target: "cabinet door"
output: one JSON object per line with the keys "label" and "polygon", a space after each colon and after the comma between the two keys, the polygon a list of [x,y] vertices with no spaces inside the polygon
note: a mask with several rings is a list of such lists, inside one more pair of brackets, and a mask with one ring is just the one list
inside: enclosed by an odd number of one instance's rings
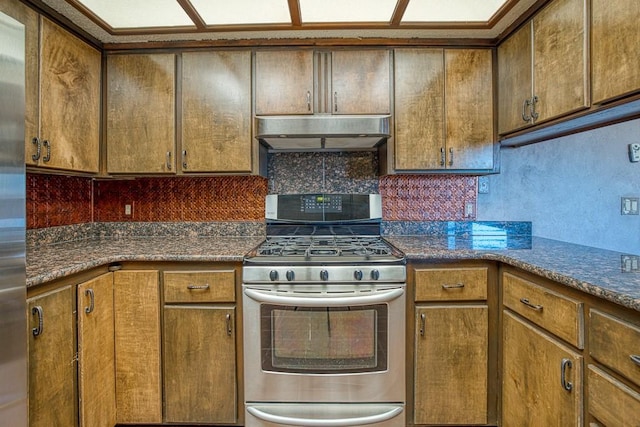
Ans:
{"label": "cabinet door", "polygon": [[587,79],[587,52],[586,9],[585,0],[555,0],[547,5],[533,20],[534,60],[534,94],[539,98],[534,110],[539,114],[537,122],[565,115],[589,107]]}
{"label": "cabinet door", "polygon": [[414,395],[414,424],[487,424],[488,392],[487,384],[488,368],[488,309],[486,305],[452,306],[441,306],[419,307],[416,311]]}
{"label": "cabinet door", "polygon": [[636,0],[591,0],[591,34],[592,98],[593,103],[599,103],[640,89],[640,56],[637,49],[640,44],[640,3]]}
{"label": "cabinet door", "polygon": [[505,310],[503,318],[503,363],[502,418],[504,427],[529,425],[544,426],[582,426],[583,385],[583,360],[579,354],[545,333]]}
{"label": "cabinet door", "polygon": [[288,50],[284,51],[257,51],[255,58],[256,79],[255,110],[256,115],[312,114],[314,110],[314,52],[310,50]]}
{"label": "cabinet door", "polygon": [[440,149],[445,147],[444,132],[444,57],[442,49],[395,49],[395,60],[395,170],[415,170],[438,169],[444,166],[441,162],[441,154]]}
{"label": "cabinet door", "polygon": [[472,170],[493,169],[494,152],[492,52],[488,49],[445,50],[445,85],[446,149],[447,168]]}
{"label": "cabinet door", "polygon": [[113,427],[116,423],[115,386],[114,320],[113,313],[113,273],[107,273],[97,278],[78,285],[77,292],[78,342],[78,356],[80,408],[80,422],[82,426],[102,427]]}
{"label": "cabinet door", "polygon": [[640,394],[606,373],[594,365],[589,365],[587,373],[589,386],[588,391],[589,413],[608,426],[619,426],[628,427],[637,426],[640,413]]}
{"label": "cabinet door", "polygon": [[107,168],[109,173],[174,173],[175,165],[175,54],[132,54],[130,55],[110,55],[107,59],[107,121],[106,126]]}
{"label": "cabinet door", "polygon": [[532,99],[532,35],[531,26],[529,22],[513,34],[499,46],[497,51],[498,71],[498,129],[500,134],[505,134],[530,125],[530,110],[524,101]]}
{"label": "cabinet door", "polygon": [[182,58],[182,172],[251,172],[252,167],[251,108],[251,51],[226,51],[215,52],[183,53]]}
{"label": "cabinet door", "polygon": [[77,425],[76,400],[76,365],[73,288],[68,286],[53,292],[36,297],[27,300],[29,325],[28,329],[29,385],[29,427],[73,426]]}
{"label": "cabinet door", "polygon": [[170,305],[164,307],[164,359],[166,422],[234,423],[236,419],[236,380],[235,331],[233,325],[235,314],[234,308],[220,308],[209,306]]}
{"label": "cabinet door", "polygon": [[53,168],[89,172],[97,172],[99,168],[101,63],[101,53],[47,19],[42,18],[40,113],[40,137],[43,143],[40,165]]}
{"label": "cabinet door", "polygon": [[162,403],[160,347],[160,301],[158,271],[130,271],[122,270],[114,273],[114,307],[116,370],[116,396],[117,420],[118,424],[135,423],[162,423]]}
{"label": "cabinet door", "polygon": [[388,114],[390,109],[390,56],[388,50],[364,50],[360,51],[347,50],[343,51],[333,51],[332,56],[332,89],[331,102],[333,114]]}

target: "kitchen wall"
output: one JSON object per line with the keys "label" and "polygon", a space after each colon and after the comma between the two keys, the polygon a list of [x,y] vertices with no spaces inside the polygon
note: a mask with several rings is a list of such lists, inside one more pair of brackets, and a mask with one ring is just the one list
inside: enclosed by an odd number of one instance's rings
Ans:
{"label": "kitchen wall", "polygon": [[501,155],[501,174],[489,177],[489,194],[478,194],[478,220],[524,220],[533,222],[533,235],[601,248],[640,254],[640,215],[624,216],[620,214],[622,196],[640,197],[640,163],[631,163],[628,158],[628,143],[640,143],[640,120],[634,120],[514,149],[503,149]]}

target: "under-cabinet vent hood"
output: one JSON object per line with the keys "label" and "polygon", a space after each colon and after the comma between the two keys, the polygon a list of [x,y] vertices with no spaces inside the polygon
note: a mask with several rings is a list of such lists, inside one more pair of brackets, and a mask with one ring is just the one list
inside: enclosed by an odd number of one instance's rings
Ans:
{"label": "under-cabinet vent hood", "polygon": [[256,117],[256,138],[273,150],[279,151],[356,150],[363,150],[372,149],[390,137],[389,128],[390,116],[386,115],[328,115],[317,114],[306,116],[264,116]]}

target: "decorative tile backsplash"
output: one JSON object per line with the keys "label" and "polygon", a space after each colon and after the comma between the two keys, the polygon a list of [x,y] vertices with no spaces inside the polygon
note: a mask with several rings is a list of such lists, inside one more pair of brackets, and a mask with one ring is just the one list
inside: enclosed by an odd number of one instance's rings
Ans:
{"label": "decorative tile backsplash", "polygon": [[[70,177],[58,175],[27,174],[27,228],[32,229],[95,222],[168,222],[262,221],[264,217],[264,198],[269,193],[286,194],[312,192],[351,193],[381,193],[383,202],[383,220],[388,221],[445,221],[474,220],[476,216],[476,200],[477,178],[472,176],[442,175],[398,175],[377,177],[378,160],[376,152],[326,152],[322,153],[271,153],[268,164],[268,179],[255,176],[187,177],[148,177],[132,179],[97,180],[84,177]],[[131,215],[125,215],[125,204],[131,205]],[[464,215],[468,204],[472,207],[472,214]]]}

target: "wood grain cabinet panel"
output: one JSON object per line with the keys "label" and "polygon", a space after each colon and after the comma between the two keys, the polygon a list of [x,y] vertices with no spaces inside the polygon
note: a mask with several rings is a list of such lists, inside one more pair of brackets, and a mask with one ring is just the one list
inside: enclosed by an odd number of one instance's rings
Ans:
{"label": "wood grain cabinet panel", "polygon": [[67,286],[27,300],[28,335],[29,397],[29,427],[72,426],[77,426],[76,396],[76,368],[74,294],[72,287]]}
{"label": "wood grain cabinet panel", "polygon": [[581,427],[583,423],[583,358],[575,351],[536,327],[520,319],[506,309],[503,313],[503,359],[502,382],[502,427],[539,426],[570,426]]}
{"label": "wood grain cabinet panel", "polygon": [[[50,168],[87,172],[98,172],[99,166],[101,69],[101,53],[46,18],[42,18],[41,26],[40,85],[40,127],[39,136],[43,145],[39,165]],[[32,147],[28,152],[34,152]]]}
{"label": "wood grain cabinet panel", "polygon": [[119,54],[107,56],[106,121],[107,170],[110,173],[175,173],[175,54]]}
{"label": "wood grain cabinet panel", "polygon": [[113,427],[116,423],[115,376],[114,327],[113,273],[107,273],[77,286],[78,354],[79,410],[81,426],[104,427]]}
{"label": "wood grain cabinet panel", "polygon": [[311,114],[315,111],[314,104],[315,97],[314,78],[314,50],[264,50],[256,52],[255,57],[256,83],[255,92],[255,115]]}
{"label": "wood grain cabinet panel", "polygon": [[415,301],[424,301],[463,300],[487,300],[488,267],[472,267],[454,268],[450,267],[440,269],[436,268],[420,269],[415,269]]}
{"label": "wood grain cabinet panel", "polygon": [[636,0],[591,0],[591,67],[592,99],[593,103],[601,103],[640,89],[640,56],[637,51],[640,44],[640,3]]}
{"label": "wood grain cabinet panel", "polygon": [[252,151],[253,141],[251,137],[252,124],[251,111],[251,51],[193,52],[182,54],[182,147],[181,160],[182,172],[239,172],[250,173],[252,169]]}
{"label": "wood grain cabinet panel", "polygon": [[137,423],[162,423],[161,347],[159,274],[154,270],[122,270],[114,272],[114,317],[116,368],[116,396],[117,420],[118,424]]}
{"label": "wood grain cabinet panel", "polygon": [[227,302],[231,303],[235,302],[235,270],[212,270],[210,271],[174,271],[176,272],[166,271],[163,273],[164,285],[164,303],[214,302]]}
{"label": "wood grain cabinet panel", "polygon": [[589,413],[596,418],[606,426],[634,427],[638,425],[638,421],[640,418],[640,394],[604,372],[604,371],[593,365],[589,365],[588,369],[587,378],[589,384],[588,393]]}

